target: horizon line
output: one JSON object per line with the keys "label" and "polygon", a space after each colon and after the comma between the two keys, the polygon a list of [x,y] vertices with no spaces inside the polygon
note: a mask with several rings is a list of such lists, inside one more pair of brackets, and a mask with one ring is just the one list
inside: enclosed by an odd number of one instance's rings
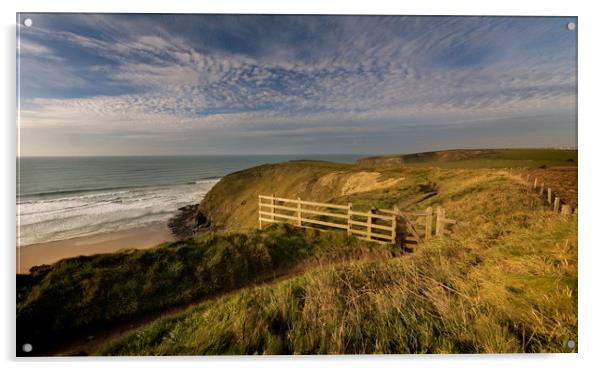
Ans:
{"label": "horizon line", "polygon": [[385,153],[275,153],[271,154],[259,153],[205,154],[133,154],[111,155],[30,155],[16,155],[16,159],[23,158],[74,158],[97,157],[104,157],[108,158],[113,157],[190,157],[205,156],[209,157],[230,156],[336,156],[340,155],[351,156],[378,156],[401,155],[458,150],[546,150],[578,150],[578,146],[547,146],[545,147],[482,147],[466,148],[466,147],[429,150],[407,152]]}

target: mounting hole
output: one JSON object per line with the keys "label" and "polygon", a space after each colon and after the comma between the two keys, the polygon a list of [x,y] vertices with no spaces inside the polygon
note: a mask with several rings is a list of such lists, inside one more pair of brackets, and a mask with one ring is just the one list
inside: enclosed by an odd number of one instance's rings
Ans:
{"label": "mounting hole", "polygon": [[27,27],[31,27],[33,23],[32,19],[28,18],[27,17],[24,21],[24,25]]}
{"label": "mounting hole", "polygon": [[571,22],[567,23],[567,28],[569,31],[573,31],[576,27],[576,24],[574,22]]}
{"label": "mounting hole", "polygon": [[571,349],[573,349],[575,346],[575,342],[573,340],[569,340],[567,343],[567,347]]}
{"label": "mounting hole", "polygon": [[23,343],[22,350],[27,353],[28,353],[32,351],[33,350],[33,346],[29,343],[25,343],[24,345]]}

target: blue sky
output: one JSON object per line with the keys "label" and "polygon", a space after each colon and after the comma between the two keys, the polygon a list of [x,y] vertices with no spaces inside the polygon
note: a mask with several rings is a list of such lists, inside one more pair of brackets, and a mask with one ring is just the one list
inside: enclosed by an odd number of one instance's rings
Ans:
{"label": "blue sky", "polygon": [[[357,153],[363,154],[402,153],[449,148],[574,146],[576,142],[576,32],[567,30],[567,22],[577,22],[576,18],[492,17],[306,16],[19,14],[18,43],[20,102],[20,155],[302,154]],[[32,20],[31,28],[21,25],[26,17]]]}

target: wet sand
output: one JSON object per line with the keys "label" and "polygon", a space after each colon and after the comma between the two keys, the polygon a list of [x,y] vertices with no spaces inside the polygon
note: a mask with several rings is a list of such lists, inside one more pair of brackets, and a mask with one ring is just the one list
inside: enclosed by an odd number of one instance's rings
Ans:
{"label": "wet sand", "polygon": [[34,244],[17,248],[16,252],[17,262],[17,273],[29,273],[29,269],[33,266],[45,264],[50,264],[65,258],[80,256],[114,252],[123,249],[144,249],[153,247],[163,242],[175,240],[168,228],[164,223],[160,224],[120,231],[73,238],[64,240]]}

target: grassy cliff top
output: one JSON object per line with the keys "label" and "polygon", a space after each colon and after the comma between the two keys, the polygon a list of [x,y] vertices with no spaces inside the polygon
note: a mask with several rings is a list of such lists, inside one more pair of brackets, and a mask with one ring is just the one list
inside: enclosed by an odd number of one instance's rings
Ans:
{"label": "grassy cliff top", "polygon": [[376,167],[419,166],[432,166],[452,168],[500,168],[554,166],[577,166],[578,150],[550,149],[456,149],[420,153],[377,156],[358,159],[357,164],[361,166]]}
{"label": "grassy cliff top", "polygon": [[342,164],[320,161],[296,161],[258,166],[233,173],[226,176],[212,188],[202,201],[198,211],[215,226],[220,228],[242,230],[257,227],[257,208],[259,195],[274,195],[280,197],[341,204],[353,203],[355,209],[366,209],[373,207],[390,209],[397,205],[404,209],[423,206],[419,200],[430,195],[444,191],[450,180],[475,177],[496,172],[501,168],[533,168],[559,166],[577,166],[577,150],[539,149],[484,149],[480,150],[453,150],[396,156],[372,157],[358,160],[356,165]]}
{"label": "grassy cliff top", "polygon": [[[376,353],[427,353],[572,352],[565,344],[577,337],[577,220],[551,213],[538,196],[506,171],[456,170],[438,169],[428,173],[440,186],[438,194],[421,202],[419,206],[443,205],[450,216],[461,221],[452,238],[435,238],[418,246],[413,253],[390,259],[377,261],[359,260],[311,269],[300,275],[267,285],[247,288],[195,306],[184,312],[163,318],[110,343],[100,350],[101,354],[118,355],[283,354]],[[418,168],[401,174],[411,181],[425,175]]]}

